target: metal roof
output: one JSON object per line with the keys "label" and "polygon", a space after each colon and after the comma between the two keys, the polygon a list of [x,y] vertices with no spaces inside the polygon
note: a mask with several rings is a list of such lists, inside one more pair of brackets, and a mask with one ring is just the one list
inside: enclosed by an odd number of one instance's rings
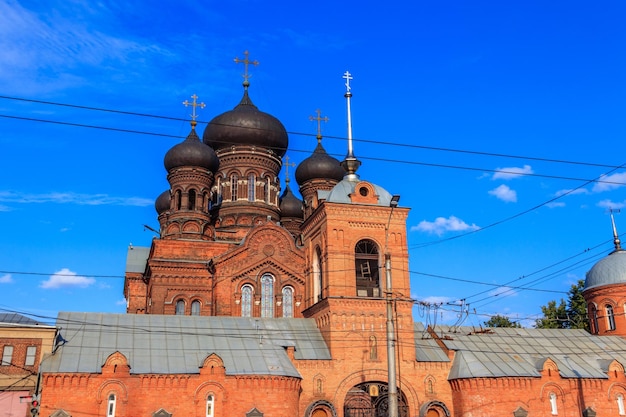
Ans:
{"label": "metal roof", "polygon": [[445,333],[452,339],[443,338],[442,342],[450,349],[456,351],[448,379],[483,377],[540,377],[543,365],[548,358],[553,360],[557,365],[561,376],[565,378],[608,378],[607,371],[608,365],[613,359],[626,366],[626,340],[616,336],[594,336],[583,330],[507,328],[492,328],[480,333],[472,333],[473,329],[462,327],[454,333]]}
{"label": "metal roof", "polygon": [[134,246],[130,245],[128,249],[127,256],[126,268],[126,272],[130,272],[141,273],[145,272],[146,265],[150,250],[150,247],[144,247]]}
{"label": "metal roof", "polygon": [[41,326],[53,327],[55,326],[50,326],[46,324],[17,313],[0,313],[0,326],[8,324],[11,325]]}
{"label": "metal roof", "polygon": [[[350,195],[354,193],[356,185],[362,181],[358,180],[354,180],[346,177],[332,188],[326,197],[326,201],[333,203],[338,203],[351,204],[351,200]],[[389,192],[376,184],[370,183],[374,188],[375,192],[378,197],[378,201],[376,205],[379,206],[389,207],[391,202],[392,196]]]}
{"label": "metal roof", "polygon": [[414,323],[414,337],[416,349],[416,360],[419,362],[450,362],[450,360],[446,353],[429,334],[422,323]]}
{"label": "metal roof", "polygon": [[291,346],[295,348],[295,359],[330,360],[330,353],[313,319],[279,319],[162,315],[147,315],[61,312],[57,319],[57,326],[61,328],[60,334],[66,342],[51,357],[42,363],[42,372],[98,373],[108,357],[117,350],[127,358],[133,374],[197,374],[206,357],[214,352],[224,361],[226,375],[260,374],[301,377],[288,356],[285,348]]}

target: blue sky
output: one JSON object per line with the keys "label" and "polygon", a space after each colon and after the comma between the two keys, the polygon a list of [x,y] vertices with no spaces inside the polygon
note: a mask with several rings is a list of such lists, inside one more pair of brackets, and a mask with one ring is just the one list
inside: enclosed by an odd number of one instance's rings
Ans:
{"label": "blue sky", "polygon": [[[261,64],[252,69],[250,95],[257,107],[278,117],[290,133],[289,159],[300,163],[315,147],[316,124],[308,119],[318,109],[330,120],[323,125],[324,147],[341,160],[347,150],[343,72],[351,71],[354,149],[362,164],[359,175],[401,196],[401,205],[412,208],[407,222],[413,297],[428,307],[415,309],[416,320],[455,322],[461,299],[470,304],[463,324],[478,325],[497,312],[530,324],[549,300],[560,298],[598,260],[612,249],[611,223],[606,209],[626,206],[626,151],[624,113],[626,61],[625,5],[622,1],[586,2],[408,1],[365,3],[254,1],[103,2],[0,0],[0,160],[4,173],[0,178],[0,278],[1,308],[52,317],[59,311],[124,312],[123,278],[128,244],[147,247],[154,235],[142,225],[158,226],[152,201],[167,187],[162,161],[166,151],[188,134],[190,110],[180,104],[194,93],[207,105],[199,114],[200,125],[239,103],[243,68],[232,61],[246,50]],[[117,110],[173,118],[156,118],[37,103],[32,100]],[[626,218],[616,213],[617,228],[626,232]],[[71,124],[123,129],[129,132],[75,126]]]}

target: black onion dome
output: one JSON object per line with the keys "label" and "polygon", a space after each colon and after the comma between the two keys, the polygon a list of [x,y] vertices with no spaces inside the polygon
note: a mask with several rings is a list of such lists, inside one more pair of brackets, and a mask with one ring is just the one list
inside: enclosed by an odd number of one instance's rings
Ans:
{"label": "black onion dome", "polygon": [[170,204],[171,198],[170,191],[166,190],[158,196],[155,202],[155,208],[157,212],[157,214],[160,214],[170,209]]}
{"label": "black onion dome", "polygon": [[270,114],[261,111],[251,102],[246,89],[241,102],[232,110],[217,116],[210,121],[203,134],[203,142],[216,150],[234,145],[248,145],[269,148],[282,158],[288,148],[288,136],[285,128],[279,120]]}
{"label": "black onion dome", "polygon": [[327,179],[341,181],[346,173],[338,160],[327,154],[320,142],[318,144],[312,155],[301,162],[298,166],[295,173],[295,177],[298,184],[301,185],[307,181],[313,179]]}
{"label": "black onion dome", "polygon": [[289,185],[287,185],[283,194],[280,199],[279,207],[281,211],[281,217],[303,218],[304,214],[303,215],[302,201],[295,196],[290,189]]}
{"label": "black onion dome", "polygon": [[184,166],[193,166],[205,168],[215,173],[219,167],[219,160],[216,155],[214,150],[209,146],[201,142],[193,128],[185,140],[171,148],[166,154],[164,160],[165,167],[168,172],[174,168]]}

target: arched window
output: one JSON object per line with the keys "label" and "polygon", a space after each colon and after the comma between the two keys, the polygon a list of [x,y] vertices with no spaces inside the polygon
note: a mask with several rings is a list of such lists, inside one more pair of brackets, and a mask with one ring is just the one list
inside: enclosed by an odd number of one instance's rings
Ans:
{"label": "arched window", "polygon": [[184,315],[185,313],[185,304],[184,300],[179,300],[176,302],[175,313],[177,315]]}
{"label": "arched window", "polygon": [[294,317],[293,300],[294,296],[294,292],[293,287],[287,286],[283,288],[282,293],[283,313],[283,317],[287,317],[290,318]]}
{"label": "arched window", "polygon": [[264,274],[261,278],[261,317],[274,317],[274,291],[273,293],[274,278],[269,274]]}
{"label": "arched window", "polygon": [[598,325],[598,318],[597,309],[595,305],[596,304],[590,303],[589,307],[590,321],[590,329],[592,334],[597,334],[599,330]]}
{"label": "arched window", "polygon": [[622,415],[626,415],[626,410],[624,401],[624,397],[621,393],[619,394],[618,394],[616,398],[617,402],[618,410],[620,416]]}
{"label": "arched window", "polygon": [[195,316],[199,316],[200,315],[201,305],[200,301],[196,300],[191,303],[191,315]]}
{"label": "arched window", "polygon": [[613,308],[609,303],[605,307],[606,311],[607,323],[607,330],[612,331],[610,330],[615,330],[615,320]]}
{"label": "arched window", "polygon": [[107,417],[114,417],[115,415],[116,401],[116,397],[113,393],[108,396],[107,411]]}
{"label": "arched window", "polygon": [[195,210],[196,204],[196,191],[194,190],[190,190],[188,193],[188,209],[191,210]]}
{"label": "arched window", "polygon": [[235,173],[231,177],[231,201],[236,201],[238,198],[238,177]]}
{"label": "arched window", "polygon": [[206,417],[213,417],[214,415],[214,396],[210,394],[210,395],[207,396],[206,405]]}
{"label": "arched window", "polygon": [[264,183],[264,188],[263,190],[264,194],[263,198],[265,202],[269,204],[270,201],[269,192],[270,185],[270,181],[269,177],[266,177]]}
{"label": "arched window", "polygon": [[241,292],[241,317],[252,317],[252,301],[253,289],[251,285],[247,284],[242,287]]}
{"label": "arched window", "polygon": [[323,299],[323,289],[322,274],[321,255],[321,251],[318,246],[314,254],[313,265],[313,288],[314,292],[313,297],[313,303],[317,303],[319,301]]}
{"label": "arched window", "polygon": [[358,242],[355,248],[356,287],[357,296],[362,297],[380,297],[379,274],[379,259],[378,246],[371,240],[365,239]]}
{"label": "arched window", "polygon": [[250,174],[248,180],[248,200],[252,202],[256,201],[255,200],[255,176],[254,174]]}
{"label": "arched window", "polygon": [[180,190],[177,190],[175,194],[176,208],[176,210],[180,210],[181,209],[182,199]]}
{"label": "arched window", "polygon": [[552,391],[549,395],[549,397],[551,408],[551,414],[554,415],[558,415],[557,401],[557,397],[555,393],[553,392]]}

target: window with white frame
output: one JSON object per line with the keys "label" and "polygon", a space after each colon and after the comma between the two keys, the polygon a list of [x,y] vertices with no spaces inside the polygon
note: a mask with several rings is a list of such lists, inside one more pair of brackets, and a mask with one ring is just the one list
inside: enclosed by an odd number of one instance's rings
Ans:
{"label": "window with white frame", "polygon": [[116,397],[113,393],[108,396],[107,409],[107,417],[113,417],[115,416],[116,402]]}
{"label": "window with white frame", "polygon": [[234,173],[231,177],[231,201],[237,201],[238,197],[238,176]]}
{"label": "window with white frame", "polygon": [[191,315],[195,316],[199,316],[200,314],[201,305],[200,301],[196,300],[192,302],[191,307]]}
{"label": "window with white frame", "polygon": [[178,300],[176,303],[175,310],[175,314],[178,315],[184,315],[185,313],[185,304],[184,300]]}
{"label": "window with white frame", "polygon": [[248,180],[248,200],[252,202],[256,201],[255,200],[255,176],[254,174],[250,174]]}
{"label": "window with white frame", "polygon": [[26,352],[25,362],[24,365],[27,366],[32,366],[36,363],[35,362],[37,347],[35,346],[28,346]]}
{"label": "window with white frame", "polygon": [[615,330],[615,322],[614,311],[612,305],[608,304],[605,307],[606,311],[607,323],[607,329],[610,330]]}
{"label": "window with white frame", "polygon": [[274,317],[274,277],[269,274],[264,274],[261,278],[261,317]]}
{"label": "window with white frame", "polygon": [[6,345],[8,346],[4,346],[3,350],[2,359],[0,363],[0,365],[2,365],[7,366],[12,364],[13,346]]}
{"label": "window with white frame", "polygon": [[618,410],[620,416],[625,415],[626,415],[626,410],[624,401],[624,397],[621,393],[619,394],[618,394],[616,398],[617,402]]}
{"label": "window with white frame", "polygon": [[557,401],[557,397],[555,393],[553,392],[552,391],[549,395],[550,402],[551,408],[551,414],[554,415],[558,415]]}
{"label": "window with white frame", "polygon": [[282,293],[283,313],[283,317],[292,318],[294,315],[293,302],[294,294],[294,290],[291,286],[287,286],[283,288]]}
{"label": "window with white frame", "polygon": [[209,394],[207,397],[206,404],[206,417],[214,417],[214,406],[215,400],[213,395]]}
{"label": "window with white frame", "polygon": [[252,303],[253,289],[251,285],[247,284],[242,287],[241,292],[241,317],[252,317]]}

